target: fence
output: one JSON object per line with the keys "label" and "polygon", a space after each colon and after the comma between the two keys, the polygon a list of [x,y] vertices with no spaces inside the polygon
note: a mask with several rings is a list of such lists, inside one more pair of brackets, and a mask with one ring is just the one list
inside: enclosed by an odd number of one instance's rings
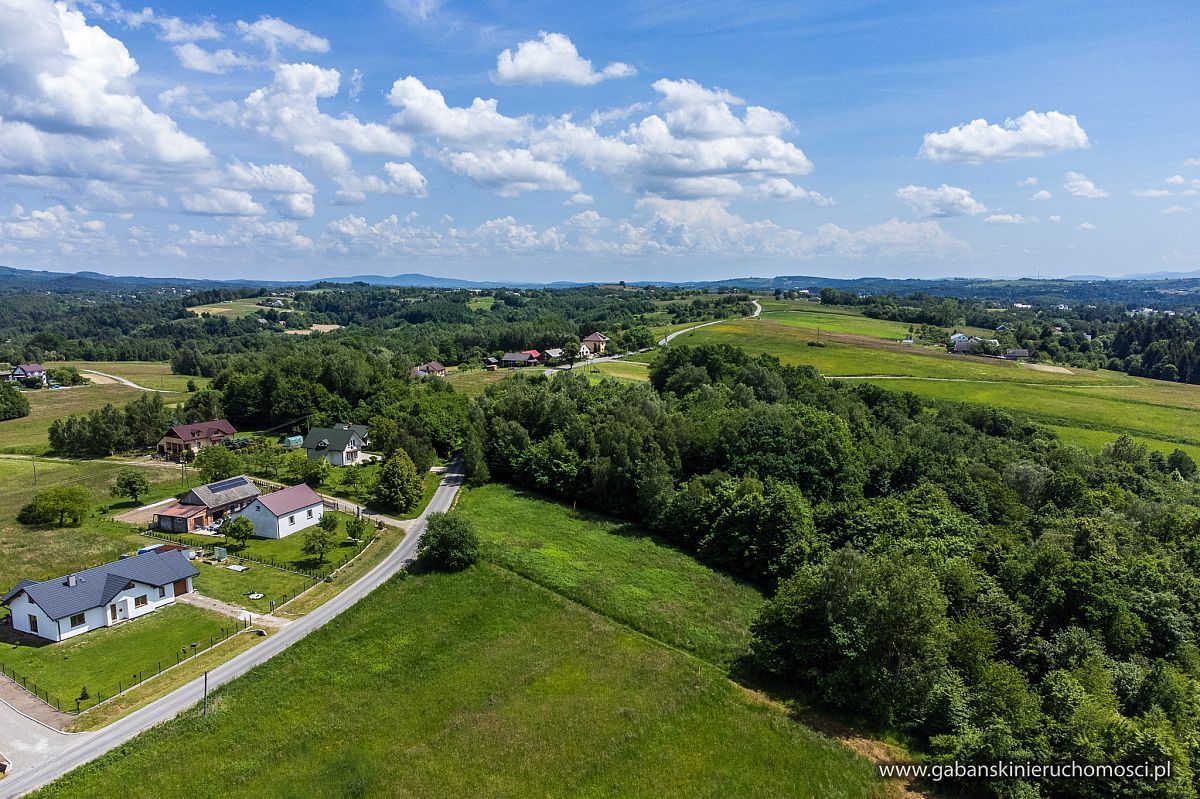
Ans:
{"label": "fence", "polygon": [[180,648],[167,657],[157,660],[155,664],[131,673],[128,680],[118,679],[117,685],[93,691],[90,687],[82,685],[79,696],[74,699],[67,699],[51,693],[32,678],[22,674],[0,662],[0,673],[51,707],[61,712],[77,714],[90,709],[135,687],[171,668],[188,660],[248,628],[249,622],[229,619],[230,627],[222,627],[220,635],[211,635],[208,643],[197,641]]}
{"label": "fence", "polygon": [[[339,563],[326,564],[320,569],[306,569],[293,564],[285,564],[269,558],[255,557],[240,554],[228,556],[228,560],[237,563],[252,563],[303,576],[316,581],[324,580],[346,562],[354,558],[353,556]],[[221,546],[213,538],[190,536],[186,534],[164,534],[148,529],[143,535],[170,543],[181,544],[199,550],[210,550],[215,546]],[[356,549],[356,553],[370,541],[373,536],[369,535],[360,541],[360,546]]]}

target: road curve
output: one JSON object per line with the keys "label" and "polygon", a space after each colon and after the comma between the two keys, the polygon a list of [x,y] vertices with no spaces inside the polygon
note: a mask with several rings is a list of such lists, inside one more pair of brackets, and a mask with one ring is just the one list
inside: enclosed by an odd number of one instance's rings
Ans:
{"label": "road curve", "polygon": [[111,379],[118,383],[138,390],[159,393],[173,393],[162,389],[147,387],[138,384],[128,379],[119,376],[90,369],[81,369],[80,371],[85,374],[93,374]]}
{"label": "road curve", "polygon": [[[228,683],[268,660],[327,623],[388,580],[415,557],[417,544],[425,528],[428,513],[448,511],[463,481],[460,461],[450,467],[424,512],[413,521],[401,543],[381,563],[317,609],[293,622],[259,644],[227,661],[209,672],[209,691]],[[200,677],[99,731],[74,735],[71,744],[51,760],[25,772],[15,771],[0,781],[0,799],[13,799],[44,786],[58,778],[118,747],[149,728],[168,721],[202,701],[204,679]]]}
{"label": "road curve", "polygon": [[[659,346],[668,346],[673,339],[683,334],[692,332],[698,329],[730,320],[721,319],[699,324],[669,334],[659,341]],[[755,318],[760,316],[763,310],[759,301],[755,299],[750,299],[755,307],[755,311],[746,318]]]}

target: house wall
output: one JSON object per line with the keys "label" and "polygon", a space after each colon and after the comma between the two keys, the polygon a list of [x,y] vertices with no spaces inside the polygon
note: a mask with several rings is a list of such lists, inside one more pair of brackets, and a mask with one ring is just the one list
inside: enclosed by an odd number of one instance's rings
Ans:
{"label": "house wall", "polygon": [[258,501],[256,501],[238,514],[249,518],[255,526],[255,537],[275,539],[282,538],[317,524],[323,516],[324,510],[323,503],[319,502],[278,518]]}
{"label": "house wall", "polygon": [[[22,594],[12,600],[9,606],[11,614],[13,628],[21,632],[34,634],[46,639],[54,641],[59,640],[57,623],[47,616],[36,604],[29,600],[27,594]],[[30,627],[28,618],[31,614],[36,616],[38,620],[38,631],[33,633]]]}
{"label": "house wall", "polygon": [[[14,629],[28,633],[32,632],[29,627],[28,617],[31,613],[38,617],[38,632],[34,634],[52,641],[62,641],[102,627],[111,626],[109,606],[116,603],[120,609],[116,623],[148,615],[156,610],[174,603],[175,597],[172,585],[164,586],[165,596],[160,598],[158,587],[135,583],[133,588],[125,589],[107,605],[86,610],[84,624],[71,628],[70,617],[53,621],[23,593],[10,603]],[[135,597],[145,594],[148,599],[147,604],[140,608],[134,606]],[[192,590],[192,579],[188,577],[187,590]]]}

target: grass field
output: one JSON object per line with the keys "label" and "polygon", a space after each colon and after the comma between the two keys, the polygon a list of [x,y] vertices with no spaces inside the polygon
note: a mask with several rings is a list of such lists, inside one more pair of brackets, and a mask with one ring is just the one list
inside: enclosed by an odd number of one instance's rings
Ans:
{"label": "grass field", "polygon": [[[379,461],[364,466],[348,467],[340,467],[333,469],[330,477],[319,488],[320,493],[342,498],[372,508],[369,487],[355,493],[344,485],[344,477],[351,468],[361,471],[365,476],[364,485],[369,486],[376,476],[380,467]],[[423,478],[423,496],[417,506],[406,512],[387,512],[383,514],[390,517],[404,520],[414,518],[422,512],[440,483],[443,476],[433,473],[426,473]]]}
{"label": "grass field", "polygon": [[787,797],[791,799],[877,796],[882,790],[871,766],[844,748],[793,722],[785,712],[730,683],[718,669],[621,627],[513,574],[484,563],[457,575],[429,575],[390,582],[348,610],[337,623],[323,627],[245,677],[215,693],[207,720],[195,708],[33,795],[41,797],[109,797],[115,785],[137,786],[138,795],[293,797],[302,785],[306,796],[473,797]]}
{"label": "grass field", "polygon": [[497,484],[469,490],[459,501],[459,509],[473,519],[486,546],[485,557],[654,638],[725,666],[747,651],[749,626],[764,601],[758,591],[704,566],[686,554],[659,543],[643,530],[605,517],[573,511],[567,506]]}
{"label": "grass field", "polygon": [[[339,523],[335,533],[335,545],[326,555],[324,564],[319,564],[315,556],[305,554],[302,550],[305,543],[304,529],[280,539],[251,538],[239,546],[227,545],[229,556],[272,562],[284,568],[306,571],[317,571],[321,569],[332,569],[355,556],[359,547],[346,536],[345,521],[350,517],[346,514],[329,511],[328,514],[338,519]],[[208,548],[214,545],[226,546],[223,538],[182,534],[159,533],[165,537],[180,541],[183,545]]]}
{"label": "grass field", "polygon": [[492,296],[472,296],[467,303],[468,307],[474,310],[489,310],[494,304],[496,299]]}
{"label": "grass field", "polygon": [[[91,385],[56,390],[44,389],[25,392],[30,404],[30,414],[22,418],[0,421],[0,452],[16,452],[30,454],[44,454],[49,451],[48,432],[51,423],[56,419],[70,415],[86,413],[111,403],[120,408],[144,392],[119,384]],[[187,395],[182,393],[168,393],[163,395],[165,401],[169,406],[186,400]]]}
{"label": "grass field", "polygon": [[[512,369],[506,369],[491,371],[479,369],[449,372],[446,378],[456,390],[468,396],[475,396],[482,393],[485,388],[492,383],[505,379],[520,370]],[[534,372],[538,370],[528,370]]]}
{"label": "grass field", "polygon": [[86,686],[93,698],[99,691],[107,696],[157,671],[160,664],[163,668],[176,663],[176,654],[186,648],[190,654],[192,642],[207,648],[211,637],[218,640],[237,626],[235,622],[223,616],[192,606],[177,604],[114,627],[95,630],[58,643],[41,642],[33,637],[15,634],[7,627],[0,634],[0,663],[35,681],[40,688],[59,700],[64,710],[71,707]]}
{"label": "grass field", "polygon": [[[607,361],[594,364],[584,367],[576,367],[579,371],[585,374],[594,382],[598,382],[605,377],[611,377],[618,380],[633,382],[646,382],[649,378],[648,364],[638,361]],[[634,357],[651,357],[649,353]]]}
{"label": "grass field", "polygon": [[[196,566],[201,574],[193,580],[196,591],[207,596],[260,613],[269,613],[273,608],[272,603],[281,604],[314,584],[311,579],[274,568],[247,563],[247,571],[239,573],[226,568],[197,562]],[[249,599],[250,594],[263,594],[261,599]]]}
{"label": "grass field", "polygon": [[[1049,425],[1063,442],[1086,449],[1093,452],[1098,452],[1118,437],[1118,433],[1112,431],[1091,429],[1059,425]],[[1200,463],[1200,446],[1166,441],[1134,435],[1134,440],[1153,451],[1158,451],[1168,455],[1176,448],[1183,450]]]}
{"label": "grass field", "polygon": [[[763,318],[791,326],[834,333],[841,333],[874,337],[899,341],[907,336],[911,323],[868,318],[856,309],[842,306],[831,306],[807,301],[759,300],[763,308]],[[995,332],[983,328],[963,327],[958,329],[969,334],[984,337],[995,337]],[[948,333],[954,331],[950,328],[944,328]]]}
{"label": "grass field", "polygon": [[[266,308],[257,304],[265,298],[259,297],[250,297],[192,307],[188,310],[198,316],[206,313],[212,316],[221,316],[233,318],[239,318],[251,315],[261,310],[267,310]],[[280,312],[289,312],[293,309],[279,308],[273,309]]]}
{"label": "grass field", "polygon": [[81,371],[92,370],[124,378],[144,387],[174,392],[186,392],[188,380],[194,381],[198,388],[204,388],[211,379],[203,377],[190,377],[186,375],[178,375],[171,373],[170,364],[165,362],[110,362],[88,361],[67,361],[60,365],[75,367]]}
{"label": "grass field", "polygon": [[[22,579],[46,579],[116,559],[121,553],[135,550],[146,543],[133,527],[112,521],[99,508],[111,508],[110,514],[133,503],[118,503],[109,497],[108,486],[123,465],[110,461],[37,461],[37,485],[33,481],[34,463],[28,458],[0,457],[0,590],[6,590]],[[76,481],[92,490],[97,509],[77,527],[56,528],[28,527],[15,522],[16,515],[38,489]],[[151,496],[142,498],[144,502],[170,495],[183,489],[174,470],[146,467],[144,472],[154,483]]]}

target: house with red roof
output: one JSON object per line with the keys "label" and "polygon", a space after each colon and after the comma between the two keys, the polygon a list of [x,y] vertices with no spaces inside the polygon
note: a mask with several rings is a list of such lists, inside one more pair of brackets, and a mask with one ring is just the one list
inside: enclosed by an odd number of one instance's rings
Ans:
{"label": "house with red roof", "polygon": [[256,537],[279,539],[317,524],[323,516],[324,509],[323,500],[312,488],[305,484],[301,484],[259,496],[237,514],[248,518],[254,525]]}

